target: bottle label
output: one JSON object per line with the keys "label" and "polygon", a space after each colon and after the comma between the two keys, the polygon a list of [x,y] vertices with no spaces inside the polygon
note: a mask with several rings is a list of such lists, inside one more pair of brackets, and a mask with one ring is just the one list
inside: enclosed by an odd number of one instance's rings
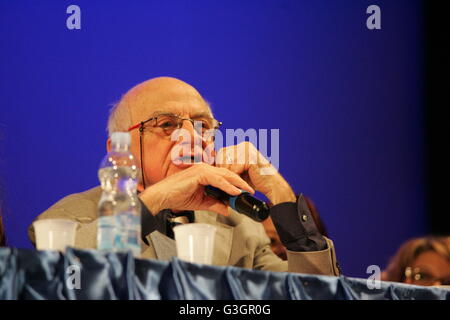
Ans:
{"label": "bottle label", "polygon": [[114,216],[103,216],[98,218],[98,223],[97,246],[98,250],[114,250],[114,240],[116,232],[116,228]]}
{"label": "bottle label", "polygon": [[141,223],[140,216],[134,214],[129,212],[121,213],[115,216],[116,220],[117,230],[115,237],[114,245],[116,250],[120,251],[124,251],[131,250],[135,256],[140,256],[141,250],[140,245],[141,227]]}

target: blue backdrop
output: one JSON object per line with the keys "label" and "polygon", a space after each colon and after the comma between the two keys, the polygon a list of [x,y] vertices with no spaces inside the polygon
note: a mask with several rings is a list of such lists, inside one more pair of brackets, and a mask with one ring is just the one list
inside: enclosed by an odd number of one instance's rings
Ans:
{"label": "blue backdrop", "polygon": [[[427,233],[424,186],[423,17],[421,1],[343,1],[300,1],[296,0],[238,1],[97,1],[90,0],[52,1],[0,0],[0,172],[7,209],[4,215],[10,246],[31,247],[25,231],[35,216],[64,196],[97,185],[97,167],[105,151],[107,112],[111,104],[132,86],[149,78],[165,75],[177,77],[195,86],[212,105],[217,118],[223,121],[225,128],[280,128],[280,171],[297,191],[305,193],[314,200],[336,246],[339,260],[346,275],[366,276],[366,267],[375,263],[382,267],[405,239]],[[66,9],[71,3],[81,7],[81,30],[68,30]],[[366,9],[371,3],[381,7],[381,30],[368,30]]]}

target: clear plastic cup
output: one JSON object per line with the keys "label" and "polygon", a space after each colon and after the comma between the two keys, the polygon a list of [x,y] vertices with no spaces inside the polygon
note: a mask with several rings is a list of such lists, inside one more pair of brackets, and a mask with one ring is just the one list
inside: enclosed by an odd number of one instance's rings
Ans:
{"label": "clear plastic cup", "polygon": [[77,224],[76,222],[70,220],[60,219],[44,219],[33,222],[33,226],[35,231],[36,242],[36,246],[38,250],[56,250],[64,252],[67,246],[74,246],[75,242],[75,236]]}
{"label": "clear plastic cup", "polygon": [[212,263],[213,252],[216,227],[212,225],[201,223],[189,223],[173,227],[176,242],[177,254],[178,258],[189,262],[203,264],[207,264],[211,265]]}

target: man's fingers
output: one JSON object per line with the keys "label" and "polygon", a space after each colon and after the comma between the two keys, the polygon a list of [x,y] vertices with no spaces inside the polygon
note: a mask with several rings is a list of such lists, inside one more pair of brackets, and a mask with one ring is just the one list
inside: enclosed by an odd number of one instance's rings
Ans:
{"label": "man's fingers", "polygon": [[254,145],[248,142],[242,142],[237,145],[221,148],[217,153],[215,160],[216,166],[226,167],[234,165],[242,165],[246,166],[250,164],[259,164],[258,160],[260,157],[264,158],[260,153],[255,147]]}
{"label": "man's fingers", "polygon": [[[237,174],[229,170],[224,168],[220,168],[218,172],[218,173],[222,175],[223,179],[224,179],[230,184],[236,187],[240,190],[238,194],[230,194],[233,195],[237,195],[241,193],[241,189],[249,192],[253,194],[255,192],[253,188],[244,180]],[[219,181],[221,181],[220,178]]]}
{"label": "man's fingers", "polygon": [[238,187],[243,190],[247,191],[253,194],[255,193],[254,189],[244,180],[238,175],[231,171],[227,170],[229,172],[225,173],[225,178],[229,181],[234,185]]}
{"label": "man's fingers", "polygon": [[232,184],[223,177],[221,176],[211,176],[205,181],[207,182],[203,184],[206,185],[211,185],[224,191],[230,195],[234,195],[233,196],[241,194],[241,190],[237,187]]}
{"label": "man's fingers", "polygon": [[222,190],[231,195],[239,195],[244,190],[254,194],[255,190],[244,180],[237,174],[227,169],[223,168],[212,167],[208,167],[208,168],[201,177],[198,182],[204,186],[211,185]]}

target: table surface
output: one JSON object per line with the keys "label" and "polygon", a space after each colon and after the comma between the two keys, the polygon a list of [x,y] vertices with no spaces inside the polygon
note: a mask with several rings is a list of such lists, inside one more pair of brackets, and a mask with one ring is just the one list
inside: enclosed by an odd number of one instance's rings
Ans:
{"label": "table surface", "polygon": [[351,278],[343,276],[337,277],[252,270],[234,267],[224,267],[193,264],[174,258],[169,262],[146,259],[134,259],[130,253],[106,253],[94,250],[84,250],[69,248],[64,254],[52,251],[40,251],[10,248],[0,248],[0,299],[84,299],[110,299],[155,300],[159,299],[214,300],[222,299],[231,300],[274,300],[278,299],[295,300],[337,299],[342,300],[395,300],[399,299],[442,300],[450,300],[450,289],[434,287],[423,287],[390,282],[380,282],[379,288],[370,288],[366,279]]}

